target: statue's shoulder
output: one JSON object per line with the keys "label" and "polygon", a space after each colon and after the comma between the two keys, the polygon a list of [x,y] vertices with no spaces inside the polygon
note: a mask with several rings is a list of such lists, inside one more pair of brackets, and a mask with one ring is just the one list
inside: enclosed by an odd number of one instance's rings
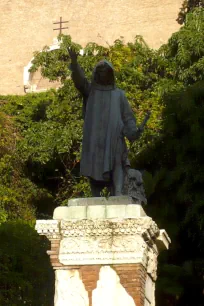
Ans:
{"label": "statue's shoulder", "polygon": [[121,89],[116,87],[114,90],[114,94],[116,99],[117,99],[118,102],[120,102],[122,108],[126,100],[125,96],[125,92]]}
{"label": "statue's shoulder", "polygon": [[116,86],[115,90],[121,93],[123,93],[125,92],[121,89],[117,87]]}
{"label": "statue's shoulder", "polygon": [[115,88],[115,94],[119,103],[120,103],[121,108],[123,109],[125,100],[125,93],[122,89],[118,88]]}
{"label": "statue's shoulder", "polygon": [[124,90],[121,89],[116,87],[115,90],[117,93],[118,94],[123,98],[125,95],[125,94]]}

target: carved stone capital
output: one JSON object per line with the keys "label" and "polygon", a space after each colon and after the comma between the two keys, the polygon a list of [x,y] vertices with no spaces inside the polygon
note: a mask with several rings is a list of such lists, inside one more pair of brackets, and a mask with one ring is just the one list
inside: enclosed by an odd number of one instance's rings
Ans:
{"label": "carved stone capital", "polygon": [[36,220],[36,223],[35,228],[39,235],[44,235],[50,240],[57,239],[61,239],[60,228],[60,226],[59,221],[55,220]]}
{"label": "carved stone capital", "polygon": [[138,217],[140,218],[126,219],[111,219],[93,220],[89,219],[79,220],[61,220],[60,225],[61,233],[62,237],[84,237],[109,236],[123,236],[130,235],[134,236],[137,234],[143,236],[146,242],[154,241],[158,236],[160,232],[155,222],[149,217]]}
{"label": "carved stone capital", "polygon": [[[109,264],[132,263],[140,263],[145,267],[153,265],[148,255],[153,245],[155,249],[155,255],[157,251],[155,241],[159,234],[159,230],[155,222],[149,217],[139,217],[141,218],[129,219],[114,219],[92,220],[87,219],[81,220],[60,220],[60,233],[62,237],[59,250],[59,262],[64,265],[76,265],[99,264]],[[150,267],[149,270],[150,274],[154,273],[154,269]]]}

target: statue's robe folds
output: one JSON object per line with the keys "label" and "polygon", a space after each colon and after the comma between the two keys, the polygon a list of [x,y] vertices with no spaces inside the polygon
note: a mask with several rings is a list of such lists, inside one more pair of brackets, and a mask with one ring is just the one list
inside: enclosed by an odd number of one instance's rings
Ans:
{"label": "statue's robe folds", "polygon": [[[138,136],[138,132],[136,126],[136,121],[126,97],[123,91],[115,87],[115,84],[106,86],[97,84],[93,80],[90,84],[86,79],[82,70],[78,64],[71,64],[72,78],[76,87],[81,93],[83,96],[83,105],[84,121],[83,132],[82,153],[80,165],[80,169],[81,175],[91,178],[97,181],[110,181],[112,172],[117,166],[125,165],[127,161],[127,148],[125,142],[125,136],[130,140],[135,140]],[[105,61],[112,69],[112,65]]]}

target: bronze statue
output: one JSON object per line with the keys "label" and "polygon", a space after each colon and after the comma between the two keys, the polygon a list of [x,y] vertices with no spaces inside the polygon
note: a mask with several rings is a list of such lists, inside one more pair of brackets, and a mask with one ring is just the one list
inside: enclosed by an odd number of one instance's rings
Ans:
{"label": "bronze statue", "polygon": [[75,86],[83,96],[83,105],[84,123],[83,132],[82,153],[80,165],[80,169],[81,175],[89,177],[93,196],[99,196],[103,188],[108,187],[111,195],[121,195],[123,189],[125,170],[126,166],[129,165],[126,143],[125,142],[125,137],[131,141],[137,140],[143,130],[143,126],[137,128],[135,118],[125,95],[124,91],[116,87],[115,83],[114,70],[112,66],[107,60],[103,60],[98,63],[94,69],[91,83],[87,80],[82,70],[77,61],[77,53],[72,49],[68,49],[71,60],[70,68],[72,72],[72,78]]}

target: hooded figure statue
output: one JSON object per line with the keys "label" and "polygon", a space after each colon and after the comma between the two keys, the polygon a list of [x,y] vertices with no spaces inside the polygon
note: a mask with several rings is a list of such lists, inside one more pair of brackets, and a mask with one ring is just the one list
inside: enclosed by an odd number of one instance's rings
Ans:
{"label": "hooded figure statue", "polygon": [[114,70],[111,64],[105,60],[100,61],[94,69],[93,73],[92,82],[88,82],[81,68],[77,62],[77,55],[72,49],[68,49],[71,60],[70,68],[72,72],[72,78],[75,86],[83,96],[83,112],[84,120],[83,133],[82,152],[80,164],[80,169],[81,175],[89,177],[93,196],[100,196],[100,193],[104,187],[109,187],[111,195],[122,195],[125,168],[128,164],[127,151],[125,140],[125,136],[131,141],[135,140],[141,135],[141,130],[136,128],[136,121],[126,97],[123,91],[117,88],[115,84]]}

